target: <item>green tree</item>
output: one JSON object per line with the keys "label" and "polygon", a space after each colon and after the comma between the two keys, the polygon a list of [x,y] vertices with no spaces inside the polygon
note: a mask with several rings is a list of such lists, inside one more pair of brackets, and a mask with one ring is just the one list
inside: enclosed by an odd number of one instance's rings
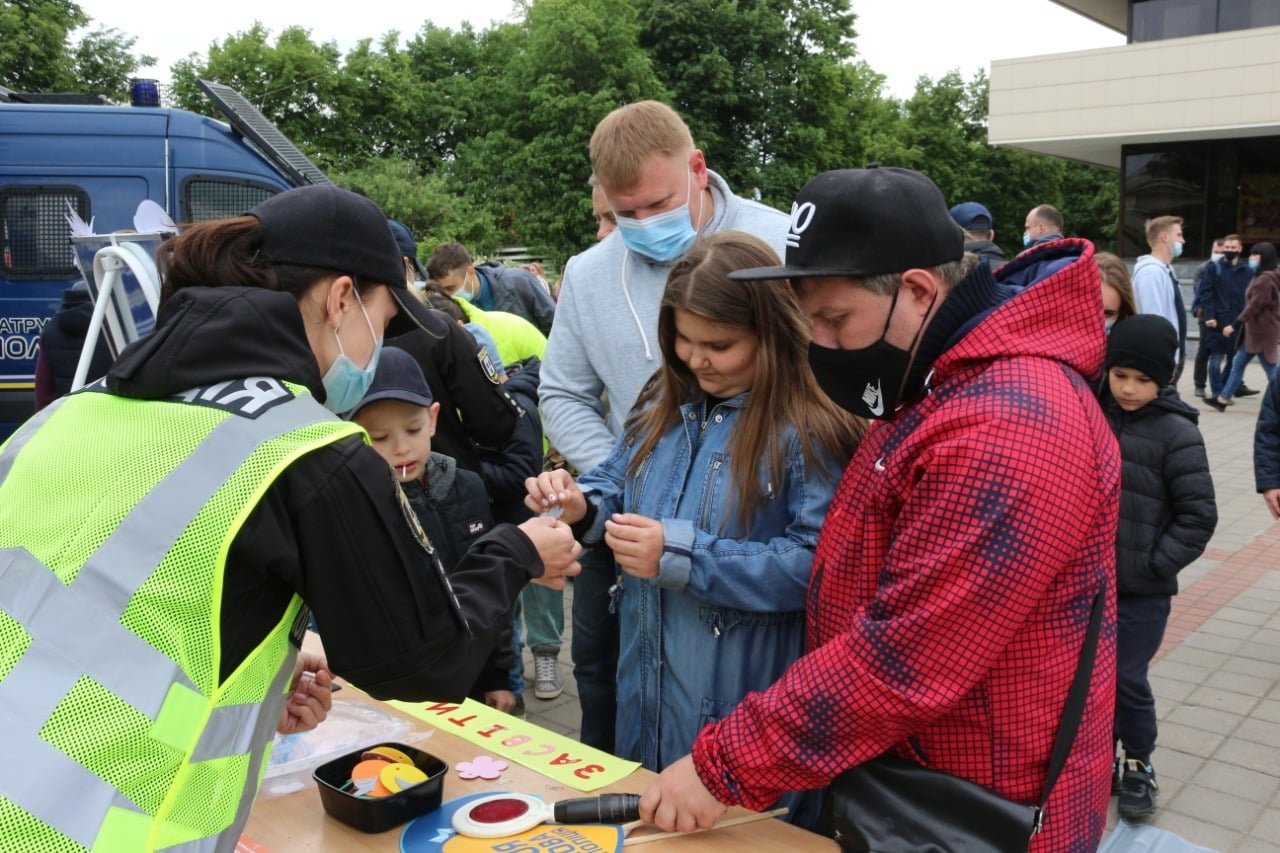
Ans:
{"label": "green tree", "polygon": [[198,79],[209,79],[236,89],[300,148],[324,168],[352,157],[357,137],[345,115],[337,113],[342,79],[341,54],[335,42],[317,44],[311,40],[309,30],[295,26],[284,29],[272,44],[270,31],[257,21],[249,30],[233,34],[210,46],[207,57],[202,60],[194,54],[176,63],[172,70],[171,96],[178,107],[211,115],[216,111],[196,85]]}
{"label": "green tree", "polygon": [[75,44],[72,55],[77,86],[81,90],[104,95],[113,100],[123,100],[131,79],[142,68],[154,65],[156,61],[151,55],[135,55],[132,50],[137,38],[128,36],[114,28],[98,27],[85,35]]}
{"label": "green tree", "polygon": [[140,69],[154,64],[154,57],[132,53],[136,38],[127,36],[115,29],[99,26],[73,42],[72,34],[92,22],[78,4],[65,0],[5,0],[0,6],[0,84],[17,91],[36,92],[85,92],[107,96],[110,100],[121,101],[126,97],[129,78]]}
{"label": "green tree", "polygon": [[528,6],[524,24],[495,27],[481,53],[482,66],[473,81],[473,92],[483,109],[474,121],[486,127],[483,135],[458,143],[456,159],[446,165],[450,188],[457,194],[483,197],[506,241],[549,253],[557,262],[590,244],[593,232],[587,183],[590,173],[588,142],[596,123],[613,108],[631,101],[666,95],[638,41],[638,27],[631,5],[613,0],[537,0]]}
{"label": "green tree", "polygon": [[479,254],[488,254],[500,246],[501,236],[488,210],[465,197],[449,191],[442,176],[435,174],[424,174],[416,164],[402,159],[384,158],[370,160],[359,166],[346,170],[331,172],[330,177],[338,185],[364,194],[376,202],[390,218],[404,222],[419,243],[421,258],[424,262],[432,247],[441,242],[457,239]]}
{"label": "green tree", "polygon": [[713,168],[741,195],[758,195],[766,202],[786,209],[804,181],[819,171],[858,162],[865,138],[863,128],[879,116],[878,104],[883,78],[854,60],[854,19],[848,0],[636,0],[642,29],[641,42],[663,83],[672,91],[674,106],[685,116]]}

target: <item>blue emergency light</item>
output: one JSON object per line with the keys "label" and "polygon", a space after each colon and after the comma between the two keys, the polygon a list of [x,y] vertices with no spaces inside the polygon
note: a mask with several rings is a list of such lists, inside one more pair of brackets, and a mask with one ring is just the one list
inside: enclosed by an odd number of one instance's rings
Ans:
{"label": "blue emergency light", "polygon": [[158,81],[154,79],[135,78],[131,82],[130,89],[131,105],[137,107],[160,107],[160,99]]}

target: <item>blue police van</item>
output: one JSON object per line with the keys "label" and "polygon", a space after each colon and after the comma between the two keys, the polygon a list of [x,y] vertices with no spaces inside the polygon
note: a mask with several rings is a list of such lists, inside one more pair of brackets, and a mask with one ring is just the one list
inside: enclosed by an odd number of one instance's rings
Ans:
{"label": "blue police van", "polygon": [[201,81],[200,86],[228,123],[187,111],[160,107],[153,81],[138,81],[132,106],[111,105],[82,97],[20,93],[0,87],[0,441],[34,412],[34,383],[40,331],[59,306],[63,291],[82,277],[74,259],[67,213],[73,211],[99,235],[133,227],[133,215],[144,198],[156,202],[178,224],[239,215],[273,194],[300,184],[326,182],[326,176],[237,92],[219,84]]}

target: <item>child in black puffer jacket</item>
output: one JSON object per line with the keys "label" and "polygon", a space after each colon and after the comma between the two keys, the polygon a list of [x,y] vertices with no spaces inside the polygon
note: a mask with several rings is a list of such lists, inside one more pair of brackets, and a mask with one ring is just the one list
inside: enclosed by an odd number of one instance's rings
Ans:
{"label": "child in black puffer jacket", "polygon": [[1148,665],[1160,647],[1177,587],[1176,574],[1202,554],[1217,525],[1216,499],[1196,410],[1181,401],[1170,382],[1174,372],[1179,342],[1177,332],[1163,316],[1140,313],[1117,324],[1110,333],[1106,358],[1106,382],[1100,396],[1103,408],[1118,442],[1122,459],[1122,493],[1117,542],[1117,688],[1115,732],[1125,752],[1122,766],[1117,759],[1120,816],[1128,821],[1144,820],[1154,813],[1158,788],[1150,760],[1157,732],[1154,700],[1148,679]]}

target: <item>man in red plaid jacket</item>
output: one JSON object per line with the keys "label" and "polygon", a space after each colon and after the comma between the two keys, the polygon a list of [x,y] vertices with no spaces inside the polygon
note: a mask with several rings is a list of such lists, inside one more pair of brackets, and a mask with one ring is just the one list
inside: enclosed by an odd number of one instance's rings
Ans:
{"label": "man in red plaid jacket", "polygon": [[[785,791],[822,788],[844,770],[887,752],[986,786],[1009,800],[1036,804],[1044,786],[1052,743],[1079,659],[1095,595],[1106,593],[1106,611],[1083,719],[1031,850],[1094,851],[1104,830],[1114,746],[1112,731],[1115,668],[1114,555],[1120,468],[1116,446],[1087,381],[1099,374],[1104,350],[1099,274],[1088,241],[1065,240],[1028,250],[997,275],[962,251],[963,237],[930,179],[909,170],[870,167],[825,173],[807,184],[793,205],[786,266],[733,274],[744,279],[791,278],[815,332],[809,360],[822,388],[839,404],[861,416],[879,419],[853,458],[831,505],[816,553],[808,600],[808,651],[769,691],[749,695],[729,716],[703,729],[690,755],[669,767],[642,798],[641,815],[668,830],[711,826],[729,803],[764,808]],[[1024,288],[1000,283],[1030,266],[1054,271]]]}

